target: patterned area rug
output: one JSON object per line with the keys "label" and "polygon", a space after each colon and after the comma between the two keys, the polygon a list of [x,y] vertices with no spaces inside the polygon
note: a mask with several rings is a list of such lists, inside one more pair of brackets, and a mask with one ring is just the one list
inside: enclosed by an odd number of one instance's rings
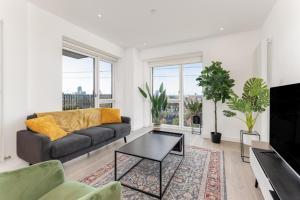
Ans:
{"label": "patterned area rug", "polygon": [[[163,197],[166,200],[177,200],[181,199],[190,200],[226,200],[225,178],[224,171],[224,163],[223,152],[196,147],[186,146],[186,156],[177,170],[166,191]],[[121,179],[122,182],[127,184],[158,195],[159,187],[159,164],[156,162],[143,159],[140,163]],[[114,176],[114,162],[112,161],[79,181],[95,187],[99,187],[113,180]],[[162,175],[163,175],[162,184],[164,189],[169,179],[172,175],[177,165],[179,164],[181,157],[176,155],[171,154],[166,157],[162,165],[163,170]],[[118,175],[122,174],[132,166],[141,160],[141,159],[122,154],[118,154]],[[128,188],[124,186],[122,190],[123,200],[151,200],[156,198],[150,196]]]}

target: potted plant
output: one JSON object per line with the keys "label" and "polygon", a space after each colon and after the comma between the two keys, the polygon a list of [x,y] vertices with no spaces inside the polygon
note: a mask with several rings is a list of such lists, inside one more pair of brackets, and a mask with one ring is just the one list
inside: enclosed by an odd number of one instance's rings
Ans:
{"label": "potted plant", "polygon": [[[255,124],[258,117],[260,113],[264,112],[269,105],[269,101],[270,95],[269,90],[266,84],[263,79],[259,78],[251,78],[245,82],[243,89],[243,93],[241,97],[240,97],[234,93],[231,94],[231,97],[227,103],[228,107],[232,110],[224,110],[223,112],[225,116],[230,117],[235,117],[241,121],[246,124],[248,133],[252,133]],[[236,112],[232,112],[235,111],[239,111],[245,115],[244,119],[238,117]]]}
{"label": "potted plant", "polygon": [[218,132],[217,125],[217,103],[221,101],[223,103],[228,99],[230,98],[230,95],[232,91],[232,87],[236,84],[234,84],[234,80],[230,78],[230,72],[222,68],[222,63],[218,61],[214,62],[213,60],[212,64],[204,69],[201,73],[201,75],[195,80],[198,81],[198,86],[204,87],[203,88],[203,96],[208,100],[212,100],[214,103],[214,114],[215,128],[214,132],[211,132],[211,136],[212,142],[216,143],[220,143],[221,139],[221,133]]}
{"label": "potted plant", "polygon": [[190,116],[192,119],[193,124],[200,124],[201,122],[201,120],[199,114],[201,112],[202,108],[202,102],[197,100],[197,99],[195,100],[191,99],[187,99],[184,103],[185,108],[187,109],[190,115]]}
{"label": "potted plant", "polygon": [[162,82],[161,84],[158,91],[153,94],[150,91],[150,89],[147,83],[146,84],[146,91],[139,87],[138,88],[143,97],[147,99],[149,96],[149,98],[151,105],[151,111],[153,123],[155,129],[159,129],[161,124],[161,113],[166,110],[168,102],[167,96],[166,93],[166,88],[165,90]]}

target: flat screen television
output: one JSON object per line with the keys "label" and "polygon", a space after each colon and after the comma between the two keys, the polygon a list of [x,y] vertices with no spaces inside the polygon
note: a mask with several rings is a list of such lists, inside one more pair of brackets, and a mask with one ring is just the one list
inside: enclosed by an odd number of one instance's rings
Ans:
{"label": "flat screen television", "polygon": [[300,174],[300,84],[294,84],[290,85],[275,87],[271,88],[270,93],[270,144],[275,151],[282,157],[299,176]]}

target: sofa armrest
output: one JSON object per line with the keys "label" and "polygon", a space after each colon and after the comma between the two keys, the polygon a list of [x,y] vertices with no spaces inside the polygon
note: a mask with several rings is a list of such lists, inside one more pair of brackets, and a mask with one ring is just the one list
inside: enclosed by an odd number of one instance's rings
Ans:
{"label": "sofa armrest", "polygon": [[122,123],[125,123],[130,124],[131,122],[131,118],[130,117],[122,116],[121,115],[121,119]]}
{"label": "sofa armrest", "polygon": [[0,173],[0,199],[38,199],[45,194],[64,182],[65,181],[63,168],[61,162],[55,160],[40,163],[27,167],[13,171],[8,172]]}
{"label": "sofa armrest", "polygon": [[30,164],[34,164],[40,162],[50,160],[50,151],[51,143],[50,138],[44,135],[34,133],[34,132],[27,130],[17,131],[17,155],[22,159],[30,163]]}
{"label": "sofa armrest", "polygon": [[121,186],[120,182],[115,181],[107,184],[100,188],[96,189],[92,192],[84,196],[77,200],[121,200]]}

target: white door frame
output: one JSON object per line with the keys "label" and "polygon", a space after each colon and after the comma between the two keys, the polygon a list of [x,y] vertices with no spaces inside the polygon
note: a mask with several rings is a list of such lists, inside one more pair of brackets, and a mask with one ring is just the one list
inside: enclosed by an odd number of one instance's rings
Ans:
{"label": "white door frame", "polygon": [[[179,66],[179,98],[175,100],[175,99],[168,100],[168,103],[178,103],[179,105],[179,125],[174,125],[162,124],[161,126],[165,128],[174,128],[184,130],[189,130],[192,128],[190,127],[184,126],[184,84],[183,77],[184,69],[184,65],[188,64],[197,63],[202,63],[202,60],[201,62],[197,62],[187,61],[179,64],[174,64],[175,67],[175,65]],[[153,69],[159,67],[165,67],[163,66],[158,66],[152,65],[151,67],[150,65],[151,71],[151,76],[150,78],[151,84],[150,88],[153,93]],[[152,118],[150,115],[150,117],[152,123]],[[150,114],[151,116],[151,111]]]}

